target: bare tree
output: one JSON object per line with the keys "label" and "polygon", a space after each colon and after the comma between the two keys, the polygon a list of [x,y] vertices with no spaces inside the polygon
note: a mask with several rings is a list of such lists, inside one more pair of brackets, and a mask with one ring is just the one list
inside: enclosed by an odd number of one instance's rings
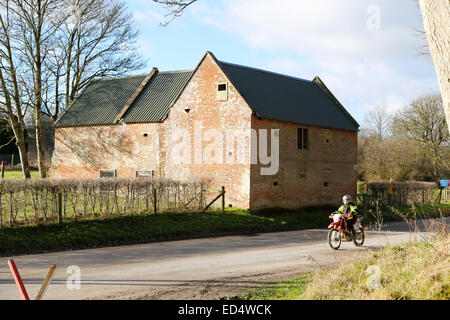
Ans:
{"label": "bare tree", "polygon": [[26,147],[25,134],[25,121],[24,119],[28,109],[29,103],[23,100],[24,94],[23,85],[23,80],[18,72],[22,68],[20,60],[14,55],[14,46],[11,37],[11,32],[12,20],[8,10],[0,11],[0,110],[4,119],[8,121],[14,133],[16,142],[21,160],[23,177],[27,179],[31,178],[29,163]]}
{"label": "bare tree", "polygon": [[447,0],[419,0],[421,10],[424,22],[425,29],[428,40],[429,46],[436,68],[442,94],[442,97],[449,130],[450,130],[450,85],[449,81],[450,59],[449,60],[450,43],[448,39],[448,35],[450,15],[450,2]]}
{"label": "bare tree", "polygon": [[450,169],[448,157],[450,148],[450,137],[442,104],[442,99],[440,95],[434,94],[420,97],[414,101],[397,114],[393,121],[394,134],[400,138],[411,139],[417,143],[432,166],[432,171],[431,175],[435,179],[439,178],[440,166],[446,169]]}
{"label": "bare tree", "polygon": [[47,65],[52,74],[53,94],[45,107],[45,113],[55,121],[59,117],[60,113],[72,103],[79,92],[93,79],[99,77],[112,77],[143,68],[146,64],[135,48],[135,41],[139,34],[133,25],[131,13],[127,12],[126,5],[122,2],[103,0],[74,0],[65,11],[68,16],[53,38],[53,54]]}
{"label": "bare tree", "polygon": [[168,12],[165,16],[166,19],[169,19],[165,22],[161,22],[161,26],[166,26],[170,24],[171,22],[177,18],[182,16],[186,8],[196,2],[198,0],[152,0],[155,2],[162,4],[164,4]]}
{"label": "bare tree", "polygon": [[[54,122],[60,116],[61,112],[71,104],[79,92],[95,77],[114,76],[142,68],[146,64],[133,48],[138,34],[133,25],[131,16],[123,2],[112,0],[0,0],[1,31],[0,66],[3,97],[0,102],[13,128],[18,127],[14,132],[18,134],[16,138],[20,151],[22,142],[19,131],[25,128],[24,119],[28,110],[33,110],[33,119],[36,132],[36,141],[39,171],[42,178],[46,177],[42,131],[42,116],[46,113]],[[21,152],[22,163],[28,167],[28,163]]]}
{"label": "bare tree", "polygon": [[55,19],[60,4],[60,0],[34,0],[30,1],[22,0],[2,0],[1,3],[5,11],[12,17],[11,34],[15,45],[14,50],[17,57],[21,62],[24,67],[21,71],[24,79],[23,84],[31,106],[33,110],[33,114],[36,138],[37,160],[41,178],[46,178],[47,175],[44,161],[44,154],[42,130],[42,110],[44,98],[44,89],[46,75],[45,62],[50,47],[49,44],[50,40],[62,22],[62,19]]}
{"label": "bare tree", "polygon": [[389,134],[391,125],[391,117],[384,107],[377,106],[366,115],[365,121],[369,134],[376,136],[380,141],[383,140]]}

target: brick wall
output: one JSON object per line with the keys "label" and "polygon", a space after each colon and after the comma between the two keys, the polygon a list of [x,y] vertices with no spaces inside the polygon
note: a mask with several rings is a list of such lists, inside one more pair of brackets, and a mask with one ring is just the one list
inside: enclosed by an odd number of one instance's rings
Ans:
{"label": "brick wall", "polygon": [[[330,204],[337,205],[342,202],[342,196],[346,194],[356,196],[357,188],[357,173],[355,169],[357,162],[357,133],[348,131],[322,128],[311,126],[269,120],[252,117],[252,127],[257,130],[262,129],[280,129],[280,170],[276,176],[262,176],[260,172],[262,165],[253,165],[251,169],[251,206],[254,210],[277,207],[282,208],[295,208],[306,206]],[[309,150],[298,150],[298,128],[307,128],[309,133]]]}
{"label": "brick wall", "polygon": [[136,170],[159,170],[159,149],[157,148],[159,139],[158,135],[161,124],[141,124],[119,125],[67,128],[56,128],[55,137],[55,150],[52,159],[52,165],[50,173],[52,178],[98,178],[100,169],[118,170],[118,177],[129,177],[134,176]]}
{"label": "brick wall", "polygon": [[[163,166],[164,170],[163,175],[175,179],[188,179],[192,177],[204,177],[213,179],[212,191],[218,190],[225,185],[227,189],[226,205],[249,209],[250,179],[250,140],[251,118],[252,111],[217,65],[211,56],[207,55],[181,96],[172,109],[168,119],[164,122],[163,149],[166,153]],[[175,164],[167,157],[174,152],[173,138],[177,129],[186,129],[192,139],[192,147],[189,158],[185,160],[182,166]],[[229,101],[217,101],[217,84],[227,82],[229,86]],[[238,146],[237,137],[234,143],[227,141],[233,135],[228,131],[243,132],[237,136],[243,140]],[[200,135],[212,135],[204,138],[203,146],[199,145]]]}

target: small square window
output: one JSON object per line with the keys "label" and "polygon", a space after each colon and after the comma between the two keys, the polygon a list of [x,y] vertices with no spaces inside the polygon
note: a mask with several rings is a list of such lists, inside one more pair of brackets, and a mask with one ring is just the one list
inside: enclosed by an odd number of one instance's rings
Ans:
{"label": "small square window", "polygon": [[324,187],[329,187],[329,182],[324,182]]}
{"label": "small square window", "polygon": [[100,178],[117,178],[117,170],[100,170],[99,172]]}
{"label": "small square window", "polygon": [[228,99],[228,83],[219,83],[217,87],[217,100],[220,101],[227,101]]}

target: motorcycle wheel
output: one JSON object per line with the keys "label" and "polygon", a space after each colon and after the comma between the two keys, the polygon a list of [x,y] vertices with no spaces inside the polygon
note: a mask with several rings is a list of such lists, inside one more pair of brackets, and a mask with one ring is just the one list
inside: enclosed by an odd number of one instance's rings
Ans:
{"label": "motorcycle wheel", "polygon": [[335,229],[331,229],[333,230],[330,230],[328,236],[328,240],[329,244],[332,249],[337,250],[339,249],[342,243],[342,239],[339,230]]}
{"label": "motorcycle wheel", "polygon": [[365,233],[363,228],[358,228],[360,229],[355,230],[355,235],[353,241],[356,247],[361,247],[364,245],[365,239]]}

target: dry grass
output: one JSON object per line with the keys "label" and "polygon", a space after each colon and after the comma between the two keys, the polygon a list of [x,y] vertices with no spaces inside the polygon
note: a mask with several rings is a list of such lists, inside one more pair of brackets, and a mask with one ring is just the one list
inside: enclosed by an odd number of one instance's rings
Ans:
{"label": "dry grass", "polygon": [[316,273],[302,295],[296,299],[322,300],[448,300],[450,296],[450,267],[448,226],[444,220],[431,220],[425,225],[427,233],[420,233],[415,219],[407,219],[411,229],[416,231],[422,241],[411,242],[400,246],[389,246],[378,252],[373,252],[358,262],[342,266],[338,269]]}

